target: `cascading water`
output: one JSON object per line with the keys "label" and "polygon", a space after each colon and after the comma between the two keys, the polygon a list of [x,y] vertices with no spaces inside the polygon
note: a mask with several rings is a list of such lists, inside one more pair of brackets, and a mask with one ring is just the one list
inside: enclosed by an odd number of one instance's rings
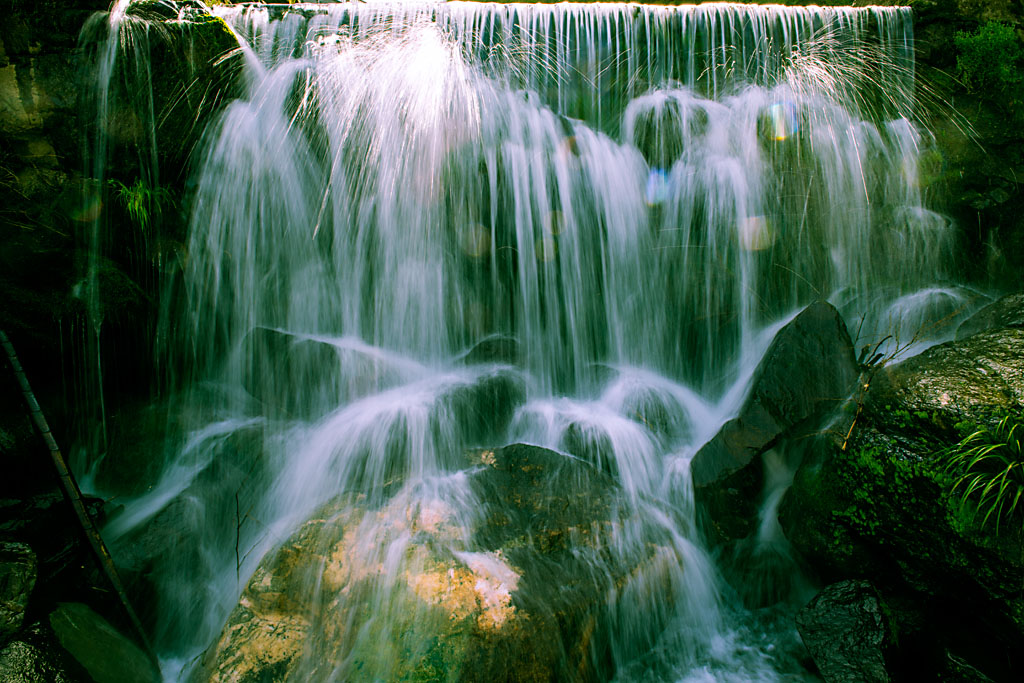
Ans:
{"label": "cascading water", "polygon": [[[696,527],[688,460],[738,408],[757,363],[776,330],[804,304],[827,297],[870,338],[883,338],[891,325],[945,307],[958,295],[942,285],[951,256],[952,226],[925,206],[918,162],[928,138],[913,122],[913,41],[909,10],[720,5],[685,6],[380,3],[216,8],[237,36],[245,62],[243,95],[227,106],[195,155],[186,256],[167,287],[161,356],[170,371],[172,423],[161,477],[104,530],[116,555],[146,555],[153,592],[156,638],[170,678],[191,668],[194,656],[214,642],[258,562],[328,501],[350,494],[338,515],[371,508],[350,542],[363,562],[381,567],[364,605],[366,623],[339,651],[325,653],[330,616],[310,616],[314,656],[291,672],[296,680],[388,680],[404,669],[394,658],[419,656],[432,634],[423,623],[407,633],[393,589],[415,555],[401,520],[435,511],[453,531],[442,538],[447,553],[493,577],[517,600],[515,571],[477,547],[480,513],[489,504],[467,485],[466,450],[526,441],[590,462],[620,485],[622,513],[595,552],[579,551],[581,566],[599,576],[612,564],[643,564],[657,550],[658,572],[607,587],[608,674],[627,680],[772,680],[799,673],[793,631],[745,609],[719,575]],[[174,528],[174,548],[144,546],[148,528]],[[404,656],[384,643],[410,644]]]}

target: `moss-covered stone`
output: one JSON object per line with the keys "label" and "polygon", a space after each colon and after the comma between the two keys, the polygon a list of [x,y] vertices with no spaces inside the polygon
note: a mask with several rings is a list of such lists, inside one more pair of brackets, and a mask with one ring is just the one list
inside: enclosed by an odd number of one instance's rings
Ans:
{"label": "moss-covered stone", "polygon": [[470,454],[475,467],[467,473],[469,492],[487,505],[476,511],[472,547],[464,547],[465,515],[442,500],[419,497],[404,489],[380,509],[370,509],[362,496],[343,496],[326,505],[257,568],[219,639],[205,656],[192,680],[227,681],[344,679],[410,681],[519,681],[594,680],[602,676],[600,642],[609,593],[660,570],[658,562],[631,564],[606,549],[616,522],[628,519],[628,510],[611,479],[576,459],[532,446],[516,445]]}
{"label": "moss-covered stone", "polygon": [[788,538],[813,567],[827,578],[870,577],[885,595],[898,597],[913,616],[905,619],[927,635],[919,637],[978,652],[1017,642],[1024,634],[1024,538],[1019,527],[986,525],[950,495],[954,477],[947,471],[948,449],[967,432],[1009,413],[1020,414],[1024,409],[1024,331],[1004,328],[978,333],[962,341],[937,346],[916,357],[878,371],[836,429],[805,445],[804,460],[782,505],[779,517]]}
{"label": "moss-covered stone", "polygon": [[98,683],[155,683],[161,679],[159,672],[154,664],[141,649],[117,630],[110,623],[87,606],[80,603],[62,603],[49,615],[49,622],[59,642],[89,673],[90,677]]}
{"label": "moss-covered stone", "polygon": [[[206,128],[227,102],[240,95],[238,78],[243,62],[237,39],[224,20],[211,14],[205,6],[196,2],[154,2],[134,2],[128,9],[128,19],[121,32],[132,35],[131,42],[121,46],[125,50],[115,82],[123,84],[123,90],[114,101],[112,130],[122,144],[143,148],[151,142],[146,137],[152,134],[165,182],[183,181],[188,159]],[[141,49],[149,53],[141,57],[133,52]]]}

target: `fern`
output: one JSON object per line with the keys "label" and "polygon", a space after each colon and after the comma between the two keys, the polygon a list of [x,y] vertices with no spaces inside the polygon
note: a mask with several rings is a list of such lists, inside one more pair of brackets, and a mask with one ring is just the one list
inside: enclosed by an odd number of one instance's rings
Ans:
{"label": "fern", "polygon": [[1024,494],[1024,427],[1018,417],[1007,415],[993,429],[981,428],[968,435],[950,450],[946,469],[955,476],[951,491],[963,512],[973,507],[975,514],[983,514],[982,527],[994,518],[997,533],[1001,522],[1020,518],[1024,508],[1020,505]]}
{"label": "fern", "polygon": [[159,215],[162,211],[163,207],[171,202],[171,195],[165,188],[151,188],[143,182],[141,178],[137,178],[133,184],[127,185],[120,181],[115,179],[109,181],[114,190],[115,195],[125,209],[130,219],[144,232],[148,230],[154,217]]}

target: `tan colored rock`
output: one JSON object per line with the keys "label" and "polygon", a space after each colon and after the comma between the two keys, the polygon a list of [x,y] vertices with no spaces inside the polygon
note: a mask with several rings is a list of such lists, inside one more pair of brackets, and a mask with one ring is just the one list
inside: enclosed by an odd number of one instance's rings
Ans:
{"label": "tan colored rock", "polygon": [[[483,680],[495,671],[507,671],[506,681],[597,680],[593,648],[598,646],[610,596],[647,591],[663,602],[665,581],[657,548],[644,548],[654,559],[639,556],[633,563],[612,560],[599,572],[578,551],[612,544],[607,536],[620,527],[610,517],[617,488],[603,475],[582,462],[540,448],[515,446],[472,454],[465,498],[426,495],[411,485],[400,490],[380,509],[371,509],[363,496],[340,496],[324,506],[261,564],[250,580],[218,641],[209,650],[190,680],[226,683],[248,680]],[[566,570],[557,583],[550,580],[550,566]]]}

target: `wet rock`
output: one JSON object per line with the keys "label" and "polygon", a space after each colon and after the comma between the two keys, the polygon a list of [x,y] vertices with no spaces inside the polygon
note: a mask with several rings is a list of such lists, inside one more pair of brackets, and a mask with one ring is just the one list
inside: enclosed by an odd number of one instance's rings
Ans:
{"label": "wet rock", "polygon": [[[244,524],[246,511],[252,507],[256,488],[266,475],[266,458],[260,425],[252,422],[242,422],[193,444],[193,455],[197,469],[184,487],[148,519],[130,520],[114,514],[104,533],[120,572],[141,619],[148,625],[157,625],[160,614],[170,610],[201,613],[206,607],[200,604],[182,604],[176,593],[167,590],[168,585],[201,585],[212,579],[216,566],[228,566],[235,561],[234,549],[239,537],[244,539],[255,523]],[[166,563],[166,556],[174,556],[178,562]]]}
{"label": "wet rock", "polygon": [[0,679],[6,683],[95,683],[86,671],[59,643],[47,622],[35,622],[21,630],[14,639],[0,650]]}
{"label": "wet rock", "polygon": [[778,332],[756,371],[751,392],[738,416],[724,425],[717,435],[698,452],[690,465],[697,497],[706,507],[719,536],[732,539],[746,537],[752,530],[756,512],[753,507],[764,479],[758,457],[781,438],[799,439],[815,431],[822,416],[836,407],[851,393],[858,375],[858,368],[848,332],[838,312],[828,303],[816,301]]}
{"label": "wet rock", "polygon": [[0,679],[7,683],[92,683],[92,679],[67,654],[53,639],[52,633],[45,638],[38,633],[28,634],[22,639],[13,641],[0,651]]}
{"label": "wet rock", "polygon": [[373,388],[374,382],[387,382],[393,375],[373,358],[359,354],[354,362],[367,366],[347,373],[355,379],[345,382],[342,373],[340,349],[329,342],[295,335],[275,329],[258,328],[251,331],[244,342],[251,362],[251,371],[243,378],[246,389],[272,413],[287,416],[314,416],[336,408],[345,398],[354,398],[367,393]]}
{"label": "wet rock", "polygon": [[614,477],[618,475],[618,471],[613,444],[608,434],[593,424],[583,424],[576,422],[567,426],[558,445],[560,449],[579,457],[594,465],[607,474]]}
{"label": "wet rock", "polygon": [[21,628],[24,614],[37,578],[36,556],[30,547],[23,543],[0,541],[0,643],[4,642]]}
{"label": "wet rock", "polygon": [[957,423],[967,420],[989,424],[996,414],[1020,410],[1024,405],[1024,329],[1002,328],[976,334],[965,340],[938,345],[904,362],[882,368],[872,378],[864,406],[866,422],[876,426],[882,431],[909,445],[921,441],[939,441],[955,437]]}
{"label": "wet rock", "polygon": [[[426,372],[419,364],[399,356],[346,339],[318,338],[259,327],[248,335],[246,345],[252,360],[252,369],[245,379],[246,389],[258,399],[270,417],[315,419],[359,398],[421,378]],[[522,378],[510,368],[497,367],[483,370],[473,381],[464,384],[454,383],[449,391],[437,399],[437,405],[455,412],[467,439],[473,441],[505,430],[514,410],[524,400],[525,388]]]}
{"label": "wet rock", "polygon": [[[44,600],[52,594],[74,590],[85,578],[80,570],[85,566],[91,567],[93,562],[74,513],[61,494],[55,492],[34,496],[25,500],[0,500],[0,535],[30,546],[37,557],[38,577],[35,590],[36,596]],[[98,526],[104,520],[103,501],[95,498],[83,497],[86,506]]]}
{"label": "wet rock", "polygon": [[341,405],[406,381],[423,371],[418,365],[401,357],[347,338],[340,339],[297,334],[271,328],[256,328],[247,335],[244,346],[251,365],[243,380],[245,388],[261,402],[270,416],[292,418],[316,418],[336,409]]}
{"label": "wet rock", "polygon": [[[161,68],[152,72],[151,98],[137,98],[130,88],[118,102],[112,134],[133,133],[121,141],[128,144],[145,144],[144,135],[148,134],[147,126],[153,126],[157,151],[161,157],[161,173],[170,179],[185,172],[188,158],[207,126],[229,102],[241,94],[237,78],[243,63],[236,37],[224,21],[213,15],[199,2],[147,2],[133,2],[127,11],[135,20],[150,24],[145,36],[138,30],[134,37],[137,43],[149,52],[150,63],[159,64]],[[148,83],[138,83],[139,91],[150,92]],[[133,72],[126,72],[128,80],[134,77]]]}
{"label": "wet rock", "polygon": [[891,680],[886,667],[884,653],[891,639],[877,593],[870,583],[863,581],[844,581],[825,587],[798,614],[796,620],[799,632],[826,683],[885,683]]}
{"label": "wet rock", "polygon": [[949,451],[966,433],[995,424],[1003,415],[1024,413],[1024,329],[1004,328],[974,334],[961,341],[939,345],[901,363],[878,370],[856,409],[830,433],[806,444],[806,455],[780,508],[780,521],[790,543],[824,577],[870,576],[888,601],[897,596],[906,606],[902,620],[923,624],[915,629],[928,654],[918,668],[939,671],[946,665],[942,646],[971,653],[970,663],[997,676],[1006,659],[1002,652],[1024,637],[1024,603],[1019,592],[1024,578],[1024,547],[1018,524],[985,524],[950,493],[955,478],[946,468]]}
{"label": "wet rock", "polygon": [[[488,504],[461,507],[453,497],[428,495],[407,486],[379,509],[368,509],[361,497],[342,497],[329,503],[262,562],[248,584],[221,635],[192,676],[193,681],[317,679],[333,676],[388,680],[594,680],[597,676],[593,647],[600,637],[608,591],[614,584],[627,589],[634,574],[643,575],[647,568],[612,558],[598,563],[598,550],[610,537],[618,491],[610,479],[578,460],[537,447],[518,445],[471,454],[476,466],[465,474],[463,493]],[[473,545],[467,545],[464,524],[473,519]]]}
{"label": "wet rock", "polygon": [[984,307],[960,325],[957,331],[957,339],[963,339],[977,333],[990,330],[1010,327],[1015,328],[1024,328],[1024,293],[1014,293],[1006,296]]}
{"label": "wet rock", "polygon": [[462,362],[468,365],[479,364],[508,364],[513,365],[518,362],[520,350],[518,340],[513,337],[502,335],[491,335],[477,342],[462,358]]}
{"label": "wet rock", "polygon": [[140,494],[158,480],[163,466],[169,416],[164,405],[125,406],[108,417],[108,447],[104,456],[95,466],[95,487],[107,495],[119,496]]}
{"label": "wet rock", "polygon": [[117,630],[106,620],[84,604],[78,603],[62,603],[49,617],[49,622],[61,646],[74,657],[97,683],[137,683],[156,682],[161,680],[159,672],[141,649]]}
{"label": "wet rock", "polygon": [[525,383],[521,375],[508,368],[498,367],[477,377],[471,384],[455,387],[441,398],[441,403],[453,413],[462,433],[461,438],[464,443],[475,444],[492,442],[504,433],[511,421],[517,407],[524,402],[526,394]]}

